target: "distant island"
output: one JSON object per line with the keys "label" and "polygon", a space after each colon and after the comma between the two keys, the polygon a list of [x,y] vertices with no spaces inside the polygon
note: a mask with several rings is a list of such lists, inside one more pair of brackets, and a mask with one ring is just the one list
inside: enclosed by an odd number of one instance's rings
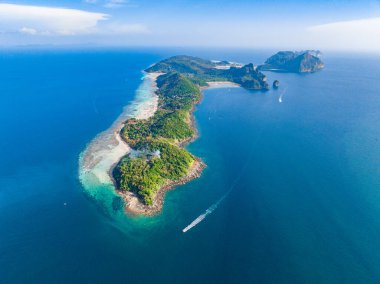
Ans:
{"label": "distant island", "polygon": [[305,51],[297,52],[291,51],[281,51],[267,59],[264,64],[259,66],[259,70],[264,71],[277,71],[282,72],[305,73],[310,73],[315,72],[324,68],[324,64],[320,58],[320,51],[309,50]]}
{"label": "distant island", "polygon": [[145,70],[147,72],[175,73],[182,74],[192,82],[195,87],[195,85],[202,86],[207,86],[207,82],[224,81],[232,82],[238,84],[247,89],[257,90],[268,89],[269,87],[266,76],[258,70],[257,66],[251,63],[246,65],[239,64],[226,61],[211,61],[189,56],[175,56],[159,62]]}
{"label": "distant island", "polygon": [[[145,72],[155,79],[156,94],[158,98],[157,106],[149,118],[145,119],[129,118],[124,124],[120,132],[121,139],[131,147],[131,151],[119,161],[112,171],[113,180],[118,193],[124,198],[127,211],[138,214],[151,215],[155,214],[161,210],[164,199],[165,192],[177,185],[185,183],[199,176],[206,166],[201,160],[187,151],[184,146],[195,138],[197,133],[194,123],[193,113],[194,107],[201,99],[201,90],[212,85],[224,84],[237,85],[250,90],[268,90],[269,86],[266,76],[260,71],[265,69],[263,64],[260,68],[251,63],[246,65],[225,61],[212,61],[190,56],[181,55],[168,58],[148,67]],[[272,55],[266,62],[275,62]],[[273,85],[276,89],[280,83],[276,80]]]}

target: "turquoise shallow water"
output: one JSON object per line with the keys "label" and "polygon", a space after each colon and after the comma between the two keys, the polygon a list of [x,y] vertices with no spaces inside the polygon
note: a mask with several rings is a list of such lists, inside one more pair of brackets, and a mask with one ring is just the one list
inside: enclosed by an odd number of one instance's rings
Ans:
{"label": "turquoise shallow water", "polygon": [[[379,194],[380,128],[380,88],[377,83],[380,72],[380,58],[363,55],[325,55],[326,70],[310,75],[269,73],[270,80],[280,79],[281,89],[264,93],[247,91],[239,88],[207,90],[195,113],[200,137],[188,147],[191,152],[204,159],[208,166],[201,178],[168,193],[162,214],[153,218],[127,218],[110,216],[101,204],[88,199],[78,179],[78,156],[95,135],[108,128],[134,96],[135,91],[141,82],[141,69],[168,55],[182,53],[247,62],[260,62],[272,53],[268,51],[237,51],[181,50],[109,51],[2,52],[0,58],[0,134],[0,283],[71,283],[108,282],[232,283],[378,283],[380,279],[380,198]],[[182,230],[226,194],[215,210],[196,226],[184,234]]]}

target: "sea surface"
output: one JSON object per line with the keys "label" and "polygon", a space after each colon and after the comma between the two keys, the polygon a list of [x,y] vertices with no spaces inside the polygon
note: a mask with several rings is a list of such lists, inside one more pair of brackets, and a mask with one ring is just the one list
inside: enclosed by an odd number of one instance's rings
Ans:
{"label": "sea surface", "polygon": [[[133,105],[137,89],[142,82],[142,70],[151,64],[170,55],[186,54],[215,59],[260,63],[274,52],[263,50],[140,49],[80,50],[19,49],[0,51],[0,283],[380,283],[380,56],[365,54],[323,54],[326,67],[323,71],[306,75],[278,73],[267,73],[270,82],[278,78],[281,88],[265,92],[255,92],[237,88],[215,88],[205,91],[203,100],[194,113],[200,137],[187,147],[193,154],[203,159],[208,166],[201,177],[168,193],[162,213],[154,218],[134,217],[122,215],[122,206],[110,205],[90,196],[79,178],[79,157],[96,135],[110,127],[127,105]],[[181,231],[198,218],[198,222],[185,233]]]}

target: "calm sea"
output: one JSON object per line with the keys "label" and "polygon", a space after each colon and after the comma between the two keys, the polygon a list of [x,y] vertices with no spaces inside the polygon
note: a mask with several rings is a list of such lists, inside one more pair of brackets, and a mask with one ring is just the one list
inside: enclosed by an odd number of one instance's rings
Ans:
{"label": "calm sea", "polygon": [[[203,100],[195,112],[200,137],[188,147],[190,151],[204,160],[208,166],[201,178],[168,193],[162,214],[153,218],[114,218],[105,212],[100,204],[87,197],[78,178],[78,157],[93,137],[110,126],[127,104],[131,102],[141,81],[141,70],[164,57],[184,53],[208,58],[260,63],[273,52],[269,51],[228,50],[54,50],[2,50],[0,57],[0,283],[297,283],[380,283],[380,61],[380,57],[356,54],[324,54],[326,70],[310,75],[268,73],[270,82],[277,78],[281,83],[279,90],[264,92],[252,92],[238,88],[212,89],[205,91]],[[181,230],[205,212],[209,212],[202,221],[186,233]]]}

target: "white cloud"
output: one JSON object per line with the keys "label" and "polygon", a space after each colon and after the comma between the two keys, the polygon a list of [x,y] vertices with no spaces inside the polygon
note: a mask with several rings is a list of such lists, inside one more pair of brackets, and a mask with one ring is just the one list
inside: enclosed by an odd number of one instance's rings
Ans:
{"label": "white cloud", "polygon": [[96,27],[99,21],[106,20],[108,19],[108,15],[101,13],[94,13],[75,9],[59,8],[55,8],[39,6],[35,6],[8,4],[0,4],[0,29],[4,32],[19,32],[34,35],[45,35],[49,34],[54,35],[73,35],[89,33]]}
{"label": "white cloud", "polygon": [[350,21],[346,21],[336,22],[320,25],[309,27],[308,29],[315,42],[319,42],[329,47],[339,49],[364,50],[380,50],[380,17],[373,18]]}
{"label": "white cloud", "polygon": [[38,31],[32,28],[23,27],[18,31],[21,33],[33,35],[35,35],[39,32]]}
{"label": "white cloud", "polygon": [[[57,36],[81,36],[88,35],[94,37],[98,36],[102,37],[122,35],[128,35],[145,34],[149,33],[148,28],[142,24],[134,23],[117,22],[111,19],[109,15],[101,13],[96,13],[73,9],[23,5],[7,4],[0,4],[0,35],[8,34],[10,36],[20,34],[25,35],[25,41],[32,40],[31,37],[43,37],[54,36],[52,40],[55,41]],[[114,0],[112,4],[121,4],[120,0],[116,1]],[[96,0],[85,0],[88,2],[92,2]]]}
{"label": "white cloud", "polygon": [[136,7],[139,5],[135,4],[133,4],[129,1],[131,0],[81,0],[85,3],[90,4],[98,4],[106,8],[113,8],[126,7],[124,6],[131,7]]}
{"label": "white cloud", "polygon": [[104,7],[109,8],[116,8],[124,6],[129,2],[126,0],[108,0],[104,5]]}
{"label": "white cloud", "polygon": [[128,24],[112,23],[103,28],[103,32],[109,34],[145,34],[150,33],[149,29],[145,26],[140,24]]}

